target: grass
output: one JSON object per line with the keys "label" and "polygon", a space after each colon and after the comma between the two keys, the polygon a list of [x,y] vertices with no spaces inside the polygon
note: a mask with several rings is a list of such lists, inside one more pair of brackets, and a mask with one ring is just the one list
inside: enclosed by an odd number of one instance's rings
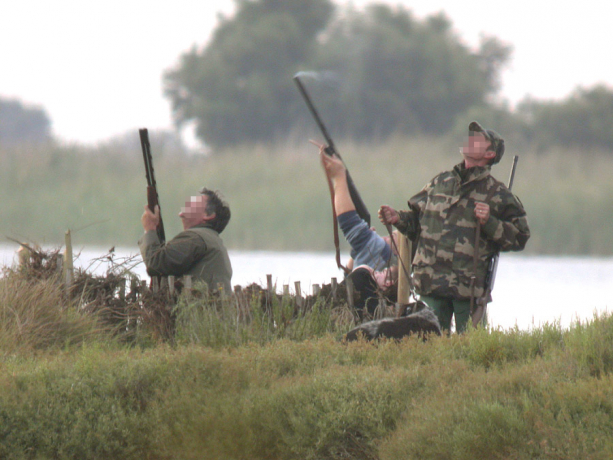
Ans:
{"label": "grass", "polygon": [[[251,145],[207,157],[183,155],[152,146],[163,214],[169,238],[181,229],[176,215],[186,198],[205,185],[222,191],[231,205],[232,219],[223,236],[228,247],[235,249],[333,251],[329,196],[315,148],[306,142],[288,142],[271,145]],[[145,182],[140,151],[137,145],[131,149],[116,144],[90,149],[57,146],[28,151],[0,149],[0,158],[4,166],[0,172],[0,188],[5,204],[0,211],[0,233],[47,244],[61,243],[66,229],[72,229],[75,244],[135,245],[141,233],[139,218],[145,201]],[[533,254],[574,254],[609,256],[613,254],[609,236],[609,217],[613,212],[613,186],[609,179],[613,173],[613,161],[607,152],[582,152],[560,149],[541,151],[534,149],[516,152],[510,146],[500,165],[492,169],[495,176],[507,183],[513,153],[521,155],[513,188],[527,209],[532,233],[525,252]],[[456,143],[446,139],[406,138],[399,137],[377,144],[357,144],[350,141],[339,142],[338,147],[346,162],[379,231],[384,232],[376,220],[376,210],[383,202],[399,208],[433,176],[460,161]]]}
{"label": "grass", "polygon": [[[200,288],[183,293],[174,306],[173,339],[148,331],[160,327],[144,319],[137,320],[138,332],[121,341],[122,332],[105,325],[102,308],[87,311],[64,292],[51,264],[37,265],[36,277],[24,270],[4,269],[0,284],[0,458],[295,459],[451,459],[498,458],[605,459],[613,456],[613,316],[605,314],[563,329],[556,323],[529,330],[476,329],[459,336],[430,337],[426,343],[418,340],[343,343],[338,340],[353,322],[321,297],[308,308],[297,311],[289,297],[266,297],[255,291],[246,305],[233,296],[215,297]],[[143,310],[151,309],[151,299],[141,295],[134,302]]]}
{"label": "grass", "polygon": [[[0,381],[0,455],[4,458],[231,458],[380,459],[431,458],[467,459],[482,458],[611,458],[613,446],[609,433],[613,426],[613,380],[609,365],[602,365],[599,375],[594,374],[593,354],[586,352],[598,342],[610,348],[613,317],[602,317],[562,332],[553,326],[546,341],[538,330],[530,332],[474,330],[461,337],[435,337],[424,343],[417,341],[339,344],[332,335],[300,341],[280,339],[260,345],[256,343],[217,349],[198,345],[160,346],[142,350],[93,345],[36,357],[21,356],[3,360]],[[494,361],[482,351],[498,349]],[[582,339],[588,329],[591,334],[590,341]]]}

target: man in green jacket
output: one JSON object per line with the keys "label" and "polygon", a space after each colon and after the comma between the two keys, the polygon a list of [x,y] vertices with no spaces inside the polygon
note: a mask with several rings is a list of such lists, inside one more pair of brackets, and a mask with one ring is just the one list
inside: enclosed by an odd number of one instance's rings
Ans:
{"label": "man in green jacket", "polygon": [[[379,217],[382,223],[391,224],[417,244],[417,248],[413,262],[413,278],[415,289],[420,296],[435,312],[443,329],[451,329],[451,317],[455,315],[456,332],[462,332],[466,329],[470,314],[471,295],[478,299],[484,295],[484,286],[489,260],[496,251],[519,251],[523,249],[530,235],[526,214],[522,204],[508,189],[505,185],[490,175],[491,165],[498,163],[504,152],[504,141],[495,131],[483,129],[476,121],[469,124],[469,139],[461,150],[464,160],[450,171],[441,173],[433,179],[416,195],[408,201],[408,211],[398,211],[385,205],[380,208]],[[477,233],[479,239],[475,271],[475,243]]]}
{"label": "man in green jacket", "polygon": [[159,220],[159,209],[157,205],[153,213],[146,204],[141,220],[145,233],[139,241],[140,250],[149,274],[153,276],[176,276],[191,275],[194,281],[205,281],[211,290],[215,290],[221,285],[226,292],[231,292],[232,267],[227,251],[219,234],[224,230],[230,219],[231,214],[228,206],[215,191],[203,188],[198,196],[193,196],[188,199],[179,214],[184,230],[163,246],[160,242],[156,230]]}

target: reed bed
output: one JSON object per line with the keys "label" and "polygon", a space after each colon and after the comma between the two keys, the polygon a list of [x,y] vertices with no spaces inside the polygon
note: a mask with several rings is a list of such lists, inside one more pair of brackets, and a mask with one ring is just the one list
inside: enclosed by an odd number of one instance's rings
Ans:
{"label": "reed bed", "polygon": [[[231,205],[232,219],[223,236],[228,247],[236,249],[331,251],[333,247],[330,231],[330,206],[327,188],[315,147],[305,141],[245,146],[207,156],[188,156],[152,147],[163,215],[169,237],[181,230],[177,215],[185,199],[203,186],[221,190]],[[34,151],[0,150],[3,167],[0,173],[0,188],[5,204],[0,212],[0,234],[51,244],[60,241],[67,227],[72,230],[76,244],[135,245],[141,233],[139,218],[145,202],[145,183],[140,150],[119,145],[94,148],[50,147]],[[544,151],[529,147],[519,152],[510,145],[501,163],[493,168],[493,175],[507,183],[513,154],[520,155],[514,190],[526,207],[533,234],[525,251],[532,254],[611,256],[613,252],[609,229],[609,217],[613,212],[613,159],[610,152],[568,150],[557,148]],[[461,140],[396,137],[380,143],[338,142],[338,147],[373,217],[373,222],[380,232],[385,230],[376,222],[376,210],[383,203],[403,209],[407,200],[440,171],[451,167],[462,159],[457,151]]]}

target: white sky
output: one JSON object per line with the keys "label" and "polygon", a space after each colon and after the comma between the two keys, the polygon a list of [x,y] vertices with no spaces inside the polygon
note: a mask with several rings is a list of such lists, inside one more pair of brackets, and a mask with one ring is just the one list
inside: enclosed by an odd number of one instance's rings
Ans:
{"label": "white sky", "polygon": [[[205,43],[216,23],[218,11],[232,12],[233,0],[112,0],[100,1],[78,0],[7,0],[2,2],[0,21],[0,96],[16,97],[26,103],[44,107],[52,120],[54,133],[63,141],[93,143],[139,127],[168,128],[172,126],[169,102],[163,97],[161,76],[164,70],[176,64],[180,54],[192,46]],[[480,33],[492,34],[515,46],[512,62],[503,74],[502,96],[513,103],[529,94],[537,98],[564,98],[576,87],[604,83],[613,88],[612,30],[613,3],[600,0],[584,0],[580,3],[545,0],[516,0],[512,2],[498,2],[490,0],[386,0],[391,4],[404,3],[419,18],[443,10],[452,21],[455,29],[466,43],[476,47]],[[357,6],[372,2],[365,0],[353,0]]]}

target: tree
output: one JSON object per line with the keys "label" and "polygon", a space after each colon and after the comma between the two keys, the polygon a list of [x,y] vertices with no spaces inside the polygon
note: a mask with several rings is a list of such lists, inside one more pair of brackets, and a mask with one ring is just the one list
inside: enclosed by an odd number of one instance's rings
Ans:
{"label": "tree", "polygon": [[51,122],[45,110],[38,107],[27,106],[17,99],[4,99],[0,98],[0,145],[7,146],[25,143],[40,143],[48,141],[51,137]]}
{"label": "tree", "polygon": [[518,107],[518,113],[530,126],[531,135],[534,140],[543,146],[554,145],[560,145],[584,148],[593,147],[613,151],[613,91],[604,85],[597,85],[589,89],[577,88],[567,99],[560,101],[547,101],[543,102],[530,99],[523,101]]}
{"label": "tree", "polygon": [[345,76],[351,91],[343,93],[345,97],[344,103],[328,109],[335,114],[329,118],[342,121],[338,129],[347,135],[357,137],[385,136],[397,132],[424,132],[434,134],[443,134],[450,130],[456,117],[473,105],[483,104],[488,96],[498,89],[498,72],[510,55],[510,48],[494,38],[483,39],[479,52],[473,53],[452,33],[451,22],[442,14],[434,15],[421,22],[414,20],[409,11],[401,7],[394,9],[386,5],[370,5],[363,14],[355,11],[331,25],[319,50],[319,66],[332,69]]}
{"label": "tree", "polygon": [[309,92],[313,91],[317,105],[338,135],[360,138],[377,136],[384,137],[396,132],[422,132],[441,134],[451,129],[456,118],[474,104],[483,104],[498,88],[499,71],[510,55],[510,48],[494,38],[484,39],[478,51],[474,53],[453,34],[450,20],[441,14],[417,22],[406,8],[375,4],[362,11],[349,7],[336,13],[330,0],[237,0],[237,14],[231,19],[223,18],[207,47],[200,50],[196,48],[182,55],[178,66],[165,74],[165,94],[170,98],[176,124],[195,121],[197,136],[206,143],[218,147],[247,141],[266,140],[286,135],[308,115],[291,79],[298,70],[323,69],[335,77],[309,84]]}
{"label": "tree", "polygon": [[295,88],[291,78],[301,64],[308,61],[317,35],[325,26],[334,10],[330,0],[304,0],[292,2],[280,0],[237,0],[237,13],[233,19],[222,19],[208,46],[200,51],[196,48],[181,56],[179,66],[165,74],[165,94],[171,99],[174,117],[178,125],[190,120],[196,120],[196,135],[211,146],[220,146],[240,142],[264,139],[286,132],[291,128],[292,118],[291,113],[297,109]]}

